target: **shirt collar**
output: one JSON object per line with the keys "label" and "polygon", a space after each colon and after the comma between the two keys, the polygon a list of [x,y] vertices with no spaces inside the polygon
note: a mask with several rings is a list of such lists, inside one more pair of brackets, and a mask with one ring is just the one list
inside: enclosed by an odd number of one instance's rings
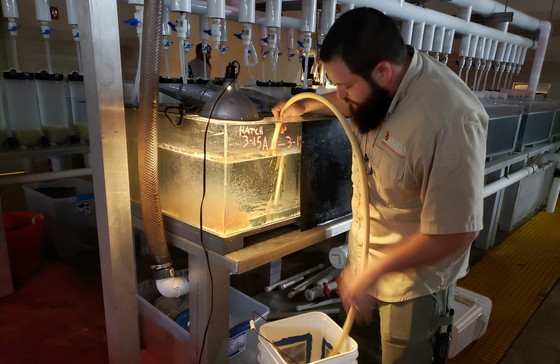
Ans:
{"label": "shirt collar", "polygon": [[423,60],[418,51],[411,46],[407,44],[407,50],[409,55],[412,55],[412,58],[408,68],[397,90],[389,107],[387,114],[390,115],[394,110],[398,104],[404,97],[409,87],[419,76],[423,64]]}

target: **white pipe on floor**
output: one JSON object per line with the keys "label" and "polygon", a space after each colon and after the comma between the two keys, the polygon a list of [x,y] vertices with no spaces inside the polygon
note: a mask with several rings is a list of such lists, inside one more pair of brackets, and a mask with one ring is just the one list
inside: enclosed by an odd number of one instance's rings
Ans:
{"label": "white pipe on floor", "polygon": [[537,172],[539,168],[536,164],[532,164],[526,167],[498,180],[484,186],[483,195],[484,198],[488,197],[497,192]]}

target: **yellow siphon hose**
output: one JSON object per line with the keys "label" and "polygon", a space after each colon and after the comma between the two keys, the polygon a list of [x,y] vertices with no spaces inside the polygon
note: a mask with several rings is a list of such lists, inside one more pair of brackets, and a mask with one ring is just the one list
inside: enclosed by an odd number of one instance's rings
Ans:
{"label": "yellow siphon hose", "polygon": [[[361,151],[356,137],[348,124],[344,115],[328,100],[324,97],[310,92],[306,92],[295,95],[286,102],[281,111],[280,116],[289,107],[296,102],[305,99],[313,99],[320,102],[328,108],[337,118],[341,124],[351,144],[353,155],[353,164],[356,162],[360,181],[360,208],[359,212],[362,216],[363,225],[362,232],[364,236],[363,243],[362,262],[362,269],[366,269],[367,263],[369,240],[369,193],[367,188],[368,184],[366,170],[361,158]],[[355,318],[355,306],[351,305],[346,318],[341,336],[331,351],[328,357],[338,354],[350,331]]]}

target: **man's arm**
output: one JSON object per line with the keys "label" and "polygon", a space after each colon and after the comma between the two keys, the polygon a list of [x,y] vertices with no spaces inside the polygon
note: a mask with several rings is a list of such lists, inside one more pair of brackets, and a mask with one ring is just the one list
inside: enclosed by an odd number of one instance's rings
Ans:
{"label": "man's arm", "polygon": [[357,312],[357,319],[368,320],[365,315],[369,315],[369,298],[368,291],[375,286],[379,278],[384,274],[413,268],[417,268],[437,263],[446,257],[455,253],[466,249],[478,235],[478,231],[455,234],[430,235],[421,233],[417,233],[401,243],[387,248],[385,258],[369,263],[364,272],[358,272],[355,276],[347,268],[341,275],[338,288],[341,295],[345,309],[349,309],[352,304],[359,308],[365,308],[361,312]]}

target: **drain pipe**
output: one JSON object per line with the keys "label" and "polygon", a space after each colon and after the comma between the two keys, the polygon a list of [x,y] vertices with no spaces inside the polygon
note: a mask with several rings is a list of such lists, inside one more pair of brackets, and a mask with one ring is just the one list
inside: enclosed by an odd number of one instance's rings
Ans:
{"label": "drain pipe", "polygon": [[161,41],[162,1],[154,0],[146,0],[144,7],[144,20],[142,50],[141,75],[138,130],[138,170],[142,216],[145,234],[152,259],[154,263],[151,267],[153,271],[153,277],[156,281],[156,285],[160,293],[167,297],[178,297],[188,292],[188,281],[183,277],[176,277],[173,267],[166,240],[159,196],[158,171],[157,118],[159,76],[160,72],[159,67]]}
{"label": "drain pipe", "polygon": [[540,21],[538,29],[539,33],[538,43],[534,57],[528,86],[528,91],[530,99],[534,99],[535,97],[546,52],[551,31],[551,23],[547,21]]}
{"label": "drain pipe", "polygon": [[543,155],[540,159],[541,162],[550,162],[554,163],[554,177],[552,185],[549,194],[547,202],[546,211],[552,214],[555,210],[560,193],[560,154],[556,153],[548,153]]}
{"label": "drain pipe", "polygon": [[500,179],[484,186],[483,194],[483,198],[488,197],[497,192],[537,172],[539,168],[536,164],[532,164],[527,166],[522,169],[512,173],[507,176]]}

